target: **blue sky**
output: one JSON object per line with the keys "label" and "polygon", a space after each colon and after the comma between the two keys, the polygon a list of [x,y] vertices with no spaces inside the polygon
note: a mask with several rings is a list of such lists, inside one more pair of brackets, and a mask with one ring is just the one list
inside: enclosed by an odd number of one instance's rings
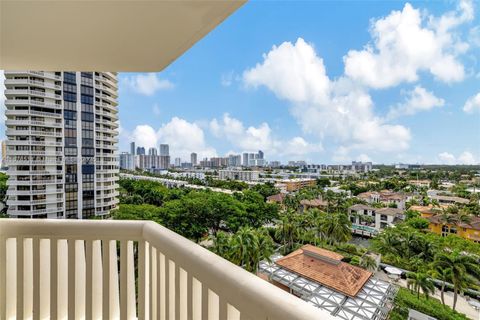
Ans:
{"label": "blue sky", "polygon": [[162,72],[149,74],[120,73],[120,151],[127,150],[130,140],[147,147],[169,142],[172,156],[179,156],[186,160],[190,152],[196,151],[202,157],[262,149],[268,160],[306,160],[312,163],[342,163],[354,160],[371,160],[375,163],[480,163],[480,3],[448,1],[411,2],[391,1],[252,1],[246,4]]}
{"label": "blue sky", "polygon": [[355,160],[371,160],[377,163],[478,163],[480,159],[480,34],[477,2],[416,2],[408,3],[397,1],[334,2],[318,1],[293,2],[285,1],[250,1],[160,74],[120,74],[120,88],[121,150],[127,150],[130,139],[150,147],[165,142],[171,145],[172,155],[186,159],[190,151],[198,152],[201,157],[262,149],[269,160],[305,160],[315,163],[340,163]]}

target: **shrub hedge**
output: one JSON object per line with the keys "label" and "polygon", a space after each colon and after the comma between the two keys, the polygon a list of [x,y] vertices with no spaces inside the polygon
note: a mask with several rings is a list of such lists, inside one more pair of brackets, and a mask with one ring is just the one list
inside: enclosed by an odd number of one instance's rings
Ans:
{"label": "shrub hedge", "polygon": [[430,297],[428,299],[423,295],[421,295],[419,300],[416,295],[409,290],[404,288],[400,288],[395,299],[395,305],[389,316],[389,320],[407,320],[409,309],[414,309],[418,311],[441,320],[469,320],[466,316],[454,310],[448,306],[444,306],[438,299]]}

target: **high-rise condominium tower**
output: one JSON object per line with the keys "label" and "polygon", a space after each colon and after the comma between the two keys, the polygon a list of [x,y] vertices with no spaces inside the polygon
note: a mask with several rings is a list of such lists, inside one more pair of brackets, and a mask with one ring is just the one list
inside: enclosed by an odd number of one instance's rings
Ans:
{"label": "high-rise condominium tower", "polygon": [[153,156],[155,156],[159,155],[157,153],[157,149],[155,148],[149,148],[148,153],[148,155]]}
{"label": "high-rise condominium tower", "polygon": [[137,147],[136,150],[136,155],[145,155],[145,148],[143,147]]}
{"label": "high-rise condominium tower", "polygon": [[191,162],[192,166],[196,166],[197,164],[197,153],[191,153],[190,159],[191,157]]}
{"label": "high-rise condominium tower", "polygon": [[118,89],[116,73],[102,72],[54,72],[6,71],[5,76],[7,152],[8,172],[8,214],[13,217],[58,218],[85,218],[105,215],[117,206],[118,186],[118,112],[117,103]]}
{"label": "high-rise condominium tower", "polygon": [[131,155],[135,155],[135,150],[136,152],[135,147],[135,142],[131,142],[130,145],[130,153]]}
{"label": "high-rise condominium tower", "polygon": [[160,156],[169,156],[169,145],[167,144],[160,144]]}

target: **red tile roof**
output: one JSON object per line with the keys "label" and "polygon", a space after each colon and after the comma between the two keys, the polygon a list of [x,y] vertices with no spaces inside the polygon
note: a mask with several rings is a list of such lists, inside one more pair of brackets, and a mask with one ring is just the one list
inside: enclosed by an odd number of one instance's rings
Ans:
{"label": "red tile roof", "polygon": [[300,204],[305,206],[312,207],[324,207],[328,206],[328,202],[321,199],[314,199],[310,200],[304,199],[300,201]]}
{"label": "red tile roof", "polygon": [[373,274],[368,271],[341,261],[343,256],[334,252],[316,247],[311,245],[306,245],[301,248],[282,258],[276,261],[278,265],[303,277],[307,278],[346,295],[353,297],[357,295],[364,285]]}
{"label": "red tile roof", "polygon": [[279,203],[283,203],[284,199],[285,199],[286,195],[282,193],[280,193],[267,197],[267,201],[275,202]]}

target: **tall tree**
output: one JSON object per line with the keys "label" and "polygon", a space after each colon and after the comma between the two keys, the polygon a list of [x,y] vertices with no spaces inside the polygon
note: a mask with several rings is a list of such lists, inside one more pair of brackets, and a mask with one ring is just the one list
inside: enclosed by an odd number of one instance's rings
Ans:
{"label": "tall tree", "polygon": [[429,278],[427,274],[423,273],[415,273],[411,272],[407,274],[407,284],[409,288],[414,290],[417,293],[417,297],[419,300],[420,296],[420,290],[424,293],[427,299],[428,299],[429,295],[434,293],[435,287],[433,281]]}
{"label": "tall tree", "polygon": [[436,260],[432,264],[431,268],[430,273],[432,277],[442,282],[440,289],[441,293],[440,292],[441,300],[442,304],[445,305],[445,301],[444,296],[446,282],[450,281],[451,277],[451,269],[447,267],[448,268],[444,268],[441,264],[438,264]]}
{"label": "tall tree", "polygon": [[473,256],[465,254],[458,250],[456,250],[450,253],[442,252],[435,257],[435,265],[438,270],[442,270],[449,273],[449,277],[454,287],[454,296],[452,308],[455,310],[458,297],[458,294],[462,292],[466,288],[468,284],[476,283],[478,284],[480,277],[480,268],[478,259]]}
{"label": "tall tree", "polygon": [[230,235],[223,232],[218,232],[216,236],[213,236],[213,242],[212,251],[226,259],[244,268],[250,272],[256,272],[260,261],[265,260],[270,260],[271,255],[274,253],[274,244],[272,239],[264,228],[257,229],[246,227],[242,227],[234,234]]}
{"label": "tall tree", "polygon": [[292,251],[295,243],[301,236],[301,228],[299,228],[299,219],[298,215],[295,211],[291,209],[287,209],[283,214],[281,214],[276,226],[275,238],[279,240],[282,244],[282,250],[284,254],[286,254]]}

